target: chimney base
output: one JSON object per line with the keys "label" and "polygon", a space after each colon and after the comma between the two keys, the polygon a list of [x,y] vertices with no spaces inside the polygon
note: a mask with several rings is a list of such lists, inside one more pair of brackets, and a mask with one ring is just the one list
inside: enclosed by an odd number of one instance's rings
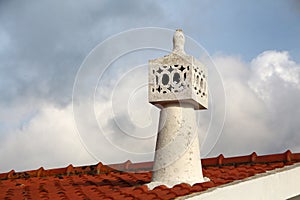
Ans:
{"label": "chimney base", "polygon": [[[151,182],[145,185],[147,186],[149,190],[151,190],[158,186],[164,185],[169,188],[171,188],[178,184],[185,183],[187,182],[167,182],[169,183],[161,182]],[[210,179],[206,177],[202,177],[204,178],[200,181],[201,180],[198,180],[194,182],[188,182],[187,184],[191,185],[191,186],[197,183],[201,183],[210,181]]]}

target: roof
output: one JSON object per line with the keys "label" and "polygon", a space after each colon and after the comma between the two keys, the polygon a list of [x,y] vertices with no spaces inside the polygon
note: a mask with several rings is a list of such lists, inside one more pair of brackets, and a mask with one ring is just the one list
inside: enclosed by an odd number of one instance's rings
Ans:
{"label": "roof", "polygon": [[70,165],[64,168],[52,169],[46,170],[41,168],[34,170],[22,172],[16,172],[13,170],[9,172],[0,174],[0,199],[129,199],[170,199],[178,197],[206,191],[208,189],[228,184],[276,169],[300,163],[300,153],[294,153],[288,151],[281,154],[259,156],[255,153],[245,156],[225,158],[223,155],[213,158],[202,159],[203,174],[211,180],[209,182],[199,183],[192,185],[182,183],[169,188],[163,185],[157,187],[150,191],[145,184],[151,182],[151,170],[154,162],[132,163],[129,161],[120,164],[104,165],[101,162],[95,165],[76,167]]}

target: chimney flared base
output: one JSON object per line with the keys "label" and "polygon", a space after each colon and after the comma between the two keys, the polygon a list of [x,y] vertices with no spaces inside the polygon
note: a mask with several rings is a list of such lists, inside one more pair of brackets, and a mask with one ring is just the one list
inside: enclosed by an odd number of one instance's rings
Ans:
{"label": "chimney flared base", "polygon": [[170,105],[163,107],[160,114],[159,131],[157,139],[155,157],[153,171],[152,182],[148,184],[149,189],[155,187],[158,185],[165,185],[169,187],[182,183],[187,183],[191,185],[207,181],[203,178],[199,147],[198,130],[196,118],[196,113],[192,105],[187,104],[183,105],[179,104],[170,104]]}

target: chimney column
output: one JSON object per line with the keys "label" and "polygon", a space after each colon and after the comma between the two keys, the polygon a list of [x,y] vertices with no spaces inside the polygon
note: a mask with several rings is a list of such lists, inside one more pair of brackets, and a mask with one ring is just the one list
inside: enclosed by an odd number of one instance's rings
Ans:
{"label": "chimney column", "polygon": [[206,109],[208,104],[207,73],[206,67],[192,56],[187,55],[184,51],[184,45],[185,39],[181,30],[177,30],[174,35],[173,40],[173,52],[169,55],[153,60],[149,60],[149,102],[161,108],[159,127],[159,132],[157,138],[156,148],[152,180],[148,185],[149,188],[153,188],[158,185],[164,185],[171,187],[180,183],[185,183],[192,184],[206,181],[203,177],[200,156],[198,133],[198,129],[195,110]]}

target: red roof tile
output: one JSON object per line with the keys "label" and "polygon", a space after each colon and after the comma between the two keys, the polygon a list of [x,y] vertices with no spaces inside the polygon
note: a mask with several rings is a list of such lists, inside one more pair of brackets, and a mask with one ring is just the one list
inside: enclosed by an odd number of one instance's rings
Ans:
{"label": "red roof tile", "polygon": [[172,188],[168,188],[163,185],[155,187],[153,190],[149,190],[145,184],[151,181],[151,170],[154,162],[134,163],[128,161],[124,163],[109,165],[103,165],[101,162],[95,165],[80,167],[75,167],[71,165],[65,168],[54,169],[46,170],[42,167],[36,170],[21,172],[16,172],[12,170],[9,172],[0,174],[0,199],[129,199],[169,199],[207,190],[207,189],[239,180],[272,170],[296,163],[300,161],[300,153],[294,154],[289,151],[281,154],[258,156],[255,153],[245,156],[226,158],[222,155],[215,158],[202,159],[203,171],[204,176],[210,178],[210,182],[198,183],[191,186],[184,183],[176,185]]}

